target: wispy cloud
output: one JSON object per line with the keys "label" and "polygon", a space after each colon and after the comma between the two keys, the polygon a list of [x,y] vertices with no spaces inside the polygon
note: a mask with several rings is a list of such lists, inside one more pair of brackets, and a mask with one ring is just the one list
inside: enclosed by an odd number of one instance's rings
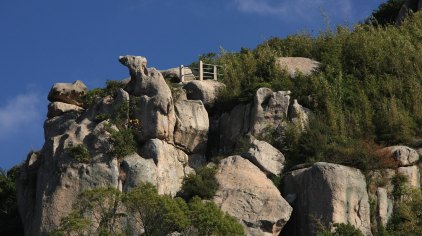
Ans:
{"label": "wispy cloud", "polygon": [[331,15],[336,14],[343,17],[349,17],[352,12],[352,5],[351,0],[279,0],[232,0],[238,10],[243,12],[250,13],[255,13],[263,15],[270,15],[277,16],[283,18],[291,18],[293,19],[298,17],[303,18],[311,19],[322,12],[328,13]]}
{"label": "wispy cloud", "polygon": [[0,105],[0,138],[4,138],[13,133],[16,133],[31,126],[35,122],[39,121],[41,117],[41,108],[42,103],[40,97],[35,93],[30,92],[25,94],[20,94],[7,101],[7,103],[3,105]]}

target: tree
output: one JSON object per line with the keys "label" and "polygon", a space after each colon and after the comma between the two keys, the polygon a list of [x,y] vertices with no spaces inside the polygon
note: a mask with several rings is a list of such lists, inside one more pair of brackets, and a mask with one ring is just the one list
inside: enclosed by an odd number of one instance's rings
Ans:
{"label": "tree", "polygon": [[401,8],[405,2],[405,0],[390,0],[384,3],[383,3],[379,6],[377,10],[374,10],[371,16],[367,21],[376,25],[381,25],[383,26],[389,24],[394,24]]}
{"label": "tree", "polygon": [[0,235],[24,235],[23,226],[19,214],[17,204],[17,199],[15,185],[15,181],[18,175],[20,166],[15,166],[7,172],[0,169]]}

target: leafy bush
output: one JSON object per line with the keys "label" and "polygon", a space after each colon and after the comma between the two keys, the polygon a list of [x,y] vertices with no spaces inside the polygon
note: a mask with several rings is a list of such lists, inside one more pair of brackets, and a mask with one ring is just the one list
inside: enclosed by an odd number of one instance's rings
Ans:
{"label": "leafy bush", "polygon": [[110,153],[113,157],[122,158],[128,155],[135,153],[137,150],[137,144],[135,138],[135,136],[132,129],[126,128],[120,129],[122,130],[117,131],[110,129],[109,130],[110,134],[111,132],[111,137],[112,149]]}
{"label": "leafy bush", "polygon": [[74,160],[80,163],[88,163],[90,160],[90,156],[89,152],[87,148],[84,144],[78,144],[80,145],[72,146],[67,148],[66,151]]}
{"label": "leafy bush", "polygon": [[15,185],[15,181],[20,167],[16,166],[7,172],[0,169],[0,235],[24,235],[23,226],[19,214],[17,204],[17,199]]}
{"label": "leafy bush", "polygon": [[120,212],[122,204],[121,203],[122,193],[116,189],[112,188],[97,188],[99,189],[88,190],[84,191],[79,197],[74,207],[74,210],[67,216],[62,219],[58,228],[50,234],[57,236],[66,235],[116,235],[123,232],[118,228],[119,220],[126,215]]}
{"label": "leafy bush", "polygon": [[96,88],[89,91],[86,94],[83,98],[83,101],[84,107],[88,107],[92,105],[96,98],[102,98],[108,96],[115,96],[118,90],[125,87],[125,83],[121,81],[106,80],[106,87],[104,88]]}
{"label": "leafy bush", "polygon": [[[258,87],[264,86],[277,90],[292,90],[292,96],[315,113],[315,118],[306,134],[296,136],[293,131],[284,138],[278,132],[278,148],[282,150],[291,164],[316,161],[333,161],[350,165],[365,169],[372,168],[373,151],[352,153],[353,146],[357,148],[373,142],[381,146],[400,144],[411,146],[421,143],[422,137],[422,79],[422,46],[419,39],[422,34],[422,12],[418,12],[408,17],[400,27],[389,25],[382,27],[371,25],[357,25],[352,29],[345,27],[339,27],[334,31],[326,31],[314,37],[304,33],[283,38],[273,38],[263,43],[253,50],[243,48],[238,52],[221,51],[219,55],[212,55],[206,59],[225,66],[223,81],[227,86],[222,98],[227,105],[250,101]],[[274,61],[279,56],[293,56],[308,57],[321,62],[319,71],[309,76],[299,76],[291,78],[277,68]],[[368,159],[359,162],[360,157]]]}
{"label": "leafy bush", "polygon": [[244,230],[243,228],[236,219],[221,211],[214,203],[207,201],[203,201],[198,197],[194,197],[189,203],[189,216],[195,229],[197,235],[234,235],[232,236],[244,235]]}
{"label": "leafy bush", "polygon": [[394,24],[397,17],[401,8],[405,2],[405,0],[389,0],[386,2],[381,4],[378,8],[378,9],[374,10],[371,16],[367,21],[369,23],[375,24],[376,25],[380,25],[384,26],[388,24]]}
{"label": "leafy bush", "polygon": [[333,225],[335,229],[334,232],[329,231],[331,230],[325,229],[324,229],[318,232],[317,235],[318,236],[364,236],[362,232],[349,223],[347,224],[341,223],[339,224],[337,223]]}
{"label": "leafy bush", "polygon": [[[142,184],[127,193],[122,193],[115,189],[111,188],[102,188],[84,191],[79,197],[72,212],[66,217],[62,219],[60,226],[52,232],[52,235],[140,235],[150,236],[167,235],[174,232],[178,232],[184,235],[244,235],[243,228],[236,219],[225,214],[213,202],[204,202],[195,196],[188,204],[180,198],[172,198],[167,195],[159,195],[156,188],[152,185],[148,183]],[[121,211],[125,208],[125,212]]]}
{"label": "leafy bush", "polygon": [[392,217],[388,223],[386,231],[387,231],[386,235],[397,236],[422,235],[422,191],[419,189],[414,189],[409,192],[406,197],[402,198],[400,201],[396,201]]}
{"label": "leafy bush", "polygon": [[215,194],[218,188],[218,183],[215,177],[217,170],[216,168],[202,167],[197,170],[196,173],[192,173],[185,177],[184,177],[182,185],[181,194],[183,198],[187,200],[192,199],[195,195],[203,199],[211,199]]}

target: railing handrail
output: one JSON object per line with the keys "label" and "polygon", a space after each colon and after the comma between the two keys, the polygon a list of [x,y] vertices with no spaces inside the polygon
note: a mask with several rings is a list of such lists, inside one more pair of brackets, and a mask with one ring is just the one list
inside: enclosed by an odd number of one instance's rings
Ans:
{"label": "railing handrail", "polygon": [[[180,78],[181,82],[184,82],[184,78],[188,75],[192,75],[197,79],[196,75],[193,74],[195,73],[189,73],[185,74],[184,69],[184,68],[188,68],[192,71],[194,70],[199,72],[199,80],[204,80],[204,78],[212,78],[217,81],[219,74],[220,76],[223,74],[218,73],[218,68],[224,68],[223,66],[219,65],[203,63],[202,59],[199,62],[199,68],[194,68],[186,67],[182,65],[179,68]],[[212,72],[209,71],[212,70]]]}

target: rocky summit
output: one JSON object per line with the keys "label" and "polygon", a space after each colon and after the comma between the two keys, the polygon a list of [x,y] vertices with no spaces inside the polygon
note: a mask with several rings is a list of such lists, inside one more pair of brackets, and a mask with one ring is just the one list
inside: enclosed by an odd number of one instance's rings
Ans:
{"label": "rocky summit", "polygon": [[[238,103],[223,112],[215,112],[215,105],[225,88],[224,83],[213,80],[195,80],[179,82],[176,69],[165,71],[166,79],[158,69],[147,67],[147,59],[140,56],[121,56],[118,61],[129,69],[130,80],[108,82],[106,89],[88,90],[82,81],[71,83],[58,83],[53,86],[48,96],[50,102],[44,128],[45,142],[41,150],[29,154],[17,179],[17,192],[19,211],[23,221],[25,234],[31,236],[48,235],[63,224],[63,219],[71,213],[81,194],[88,190],[109,187],[126,194],[149,182],[157,189],[158,194],[172,198],[184,196],[193,190],[186,187],[188,177],[197,176],[206,168],[213,170],[215,175],[198,181],[206,181],[215,178],[215,190],[208,200],[201,200],[206,204],[212,204],[242,225],[245,235],[316,235],[319,224],[331,231],[339,224],[352,225],[364,235],[371,235],[371,223],[385,226],[392,214],[393,194],[396,188],[392,182],[395,175],[400,174],[407,177],[411,186],[420,187],[419,153],[407,146],[392,146],[380,150],[384,157],[396,164],[389,169],[372,169],[366,179],[360,170],[342,165],[323,162],[286,168],[289,164],[280,149],[273,146],[268,136],[269,130],[279,130],[283,136],[288,130],[296,130],[299,134],[308,131],[314,112],[299,103],[293,91],[277,91],[264,87],[258,88],[249,102]],[[296,73],[309,75],[317,70],[318,62],[304,58],[280,58],[276,63],[292,76]],[[122,210],[130,225],[135,221],[128,208]],[[148,232],[146,221],[139,225],[140,232]],[[372,187],[380,179],[385,179],[385,185]],[[200,235],[200,228],[189,235]],[[371,216],[371,206],[374,210],[375,216]],[[172,235],[185,234],[174,231]]]}

